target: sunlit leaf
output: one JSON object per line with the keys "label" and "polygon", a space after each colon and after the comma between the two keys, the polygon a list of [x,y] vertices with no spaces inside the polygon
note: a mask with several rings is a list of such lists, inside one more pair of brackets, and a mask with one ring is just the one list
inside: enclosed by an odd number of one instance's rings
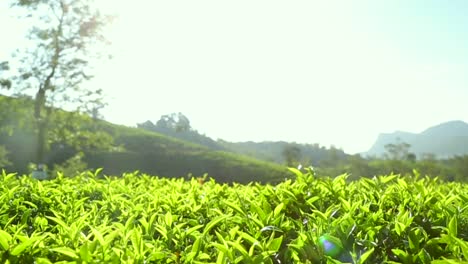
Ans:
{"label": "sunlit leaf", "polygon": [[8,250],[9,248],[9,244],[12,239],[11,235],[8,233],[2,230],[0,230],[0,245],[3,249],[4,250]]}
{"label": "sunlit leaf", "polygon": [[366,252],[362,254],[359,260],[359,263],[363,263],[362,264],[366,263],[366,260],[371,256],[374,251],[374,248],[370,248],[372,249],[366,251]]}
{"label": "sunlit leaf", "polygon": [[65,247],[62,247],[58,248],[53,248],[49,250],[57,252],[64,255],[65,255],[74,259],[78,259],[79,258],[75,251],[69,248]]}

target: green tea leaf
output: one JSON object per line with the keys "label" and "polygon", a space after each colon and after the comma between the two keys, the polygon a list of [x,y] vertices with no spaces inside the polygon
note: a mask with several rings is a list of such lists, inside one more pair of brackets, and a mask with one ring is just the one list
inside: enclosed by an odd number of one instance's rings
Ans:
{"label": "green tea leaf", "polygon": [[192,247],[192,252],[197,253],[199,253],[200,252],[201,242],[202,237],[198,237],[195,241]]}
{"label": "green tea leaf", "polygon": [[78,259],[79,257],[74,250],[71,249],[66,247],[61,247],[57,248],[53,248],[49,250],[54,251],[62,254],[74,259]]}
{"label": "green tea leaf", "polygon": [[64,222],[64,221],[56,217],[47,216],[45,217],[53,221],[58,224],[63,228],[66,230],[69,230],[69,225]]}
{"label": "green tea leaf", "polygon": [[20,255],[32,245],[35,241],[35,239],[29,239],[24,242],[23,242],[12,249],[14,250],[11,251],[11,255],[15,256],[19,256]]}
{"label": "green tea leaf", "polygon": [[370,248],[372,249],[366,251],[366,252],[362,254],[359,260],[359,263],[364,263],[362,264],[366,263],[366,260],[371,256],[374,251],[374,248]]}
{"label": "green tea leaf", "polygon": [[173,226],[172,225],[173,219],[172,215],[170,211],[168,211],[165,215],[165,224],[169,227]]}
{"label": "green tea leaf", "polygon": [[0,230],[0,245],[3,249],[4,250],[8,250],[9,248],[9,244],[12,239],[11,235],[6,232],[2,230]]}
{"label": "green tea leaf", "polygon": [[100,245],[103,246],[106,244],[102,234],[100,231],[92,227],[91,228],[92,232],[94,235],[96,240],[99,241]]}
{"label": "green tea leaf", "polygon": [[239,235],[243,238],[247,240],[250,244],[251,245],[260,244],[260,242],[252,236],[244,232],[240,231],[238,231]]}
{"label": "green tea leaf", "polygon": [[274,215],[274,218],[278,217],[278,216],[281,212],[284,206],[284,203],[281,203],[275,207],[273,217]]}
{"label": "green tea leaf", "polygon": [[237,249],[237,251],[241,253],[243,256],[248,258],[249,257],[249,253],[247,251],[240,243],[232,241],[226,241],[226,243],[236,249]]}
{"label": "green tea leaf", "polygon": [[420,242],[419,241],[420,239],[418,229],[414,229],[410,231],[409,234],[408,239],[409,237],[409,245],[412,252],[418,252],[419,250],[419,246]]}
{"label": "green tea leaf", "polygon": [[429,253],[423,248],[418,254],[418,257],[422,264],[423,263],[430,263],[431,259],[431,257]]}
{"label": "green tea leaf", "polygon": [[49,260],[50,259],[45,258],[39,258],[35,259],[35,264],[51,264],[54,263]]}
{"label": "green tea leaf", "polygon": [[431,261],[431,264],[468,264],[468,262],[459,262],[461,261],[450,259],[444,258],[441,260],[435,260]]}
{"label": "green tea leaf", "polygon": [[461,249],[464,256],[464,258],[467,262],[468,260],[468,242],[460,239],[458,238],[454,238],[454,239],[458,245]]}
{"label": "green tea leaf", "polygon": [[295,174],[298,178],[303,176],[302,172],[301,171],[297,169],[292,167],[288,167],[288,170]]}
{"label": "green tea leaf", "polygon": [[457,217],[458,216],[454,215],[449,222],[448,227],[449,234],[453,237],[457,237]]}
{"label": "green tea leaf", "polygon": [[281,237],[274,238],[267,246],[268,250],[274,251],[277,252],[280,250],[282,244],[283,238],[283,236],[279,236]]}
{"label": "green tea leaf", "polygon": [[81,246],[80,251],[80,256],[82,260],[87,262],[91,262],[92,258],[88,247],[88,243],[86,242]]}
{"label": "green tea leaf", "polygon": [[214,219],[207,224],[203,232],[203,236],[204,236],[211,231],[212,228],[219,223],[227,218],[229,216],[221,216]]}
{"label": "green tea leaf", "polygon": [[391,251],[403,261],[406,261],[408,254],[408,253],[400,249],[392,249]]}
{"label": "green tea leaf", "polygon": [[242,215],[242,216],[246,216],[246,215],[242,209],[237,205],[228,201],[223,201],[223,203],[224,203],[232,209]]}

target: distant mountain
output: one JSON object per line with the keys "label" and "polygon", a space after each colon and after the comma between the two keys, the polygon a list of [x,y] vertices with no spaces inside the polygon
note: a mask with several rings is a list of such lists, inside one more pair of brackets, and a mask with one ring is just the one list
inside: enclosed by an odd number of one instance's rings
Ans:
{"label": "distant mountain", "polygon": [[449,122],[443,123],[429,128],[422,132],[421,134],[426,136],[437,137],[464,137],[468,136],[468,124],[462,121],[451,121]]}
{"label": "distant mountain", "polygon": [[381,133],[374,144],[367,153],[363,155],[382,156],[385,152],[385,145],[398,142],[398,141],[407,143],[411,145],[410,151],[420,157],[425,154],[431,153],[440,158],[445,158],[452,157],[456,155],[468,155],[468,124],[462,121],[450,121],[429,128],[420,133],[412,133],[400,131],[397,131],[393,133]]}

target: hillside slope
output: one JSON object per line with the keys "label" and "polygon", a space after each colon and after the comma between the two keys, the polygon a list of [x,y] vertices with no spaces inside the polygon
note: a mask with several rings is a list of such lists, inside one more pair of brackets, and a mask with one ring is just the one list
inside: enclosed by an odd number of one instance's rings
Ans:
{"label": "hillside slope", "polygon": [[[257,159],[269,162],[273,162],[282,165],[287,163],[284,153],[287,148],[296,148],[298,151],[297,156],[294,161],[298,163],[317,166],[322,162],[330,159],[337,160],[341,160],[349,156],[341,150],[332,147],[327,149],[327,148],[318,144],[301,144],[281,141],[245,142],[231,142],[219,139],[216,141],[205,135],[201,134],[190,126],[190,122],[188,118],[181,113],[172,113],[174,114],[162,116],[158,122],[147,121],[136,125],[143,130],[155,132],[174,138],[201,145],[214,150],[230,152],[248,156]],[[186,123],[179,122],[180,119]],[[179,129],[181,127],[186,129]]]}
{"label": "hillside slope", "polygon": [[327,148],[318,144],[302,144],[280,141],[270,142],[272,141],[258,142],[236,142],[218,141],[222,146],[229,150],[243,155],[247,155],[255,158],[280,164],[285,164],[286,160],[283,152],[288,147],[296,147],[299,151],[299,163],[309,164],[317,166],[322,162],[330,159],[341,160],[349,156],[341,149],[331,148]]}
{"label": "hillside slope", "polygon": [[375,143],[365,155],[371,155],[382,156],[385,152],[385,145],[399,141],[407,143],[411,145],[410,151],[414,153],[419,157],[425,154],[431,153],[440,158],[448,158],[457,155],[464,155],[468,154],[468,124],[462,121],[450,121],[429,128],[420,133],[413,133],[398,131],[391,133],[383,133],[379,135]]}
{"label": "hillside slope", "polygon": [[[253,181],[266,182],[275,182],[281,180],[290,175],[285,167],[236,154],[212,150],[206,147],[135,128],[121,126],[98,120],[92,127],[92,132],[105,131],[113,137],[116,148],[112,151],[100,151],[86,150],[85,159],[90,168],[104,168],[104,173],[116,175],[137,170],[145,173],[170,177],[186,176],[190,173],[196,176],[200,176],[206,173],[220,182],[238,182],[245,183]],[[0,127],[5,129],[0,130],[0,145],[4,145],[9,152],[8,158],[13,163],[5,168],[9,171],[14,171],[27,174],[29,162],[33,161],[34,153],[35,137],[32,116],[32,102],[28,99],[20,99],[0,96]],[[47,164],[50,169],[56,164],[73,155],[76,151],[63,142],[58,142],[48,151]],[[83,125],[80,129],[91,129]]]}
{"label": "hillside slope", "polygon": [[216,151],[203,146],[173,138],[154,132],[101,122],[101,128],[111,134],[115,139],[115,144],[124,146],[125,152],[105,152],[90,154],[87,160],[88,164],[93,167],[104,167],[107,173],[117,174],[123,171],[137,170],[147,173],[155,173],[162,176],[184,176],[190,174],[201,175],[205,173],[221,182],[237,182],[246,183],[251,181],[274,182],[283,179],[290,174],[285,167],[236,154],[222,151]]}

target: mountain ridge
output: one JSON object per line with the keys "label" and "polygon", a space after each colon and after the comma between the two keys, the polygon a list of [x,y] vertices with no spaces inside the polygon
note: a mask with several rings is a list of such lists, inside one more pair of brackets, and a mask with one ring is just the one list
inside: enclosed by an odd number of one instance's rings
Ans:
{"label": "mountain ridge", "polygon": [[371,156],[383,156],[386,151],[384,145],[393,144],[400,142],[404,142],[410,144],[411,146],[409,151],[415,154],[420,158],[426,154],[432,153],[438,158],[447,158],[459,155],[464,155],[468,154],[468,123],[461,120],[452,120],[432,126],[419,133],[414,133],[398,130],[391,133],[380,133],[372,146],[364,155]]}

